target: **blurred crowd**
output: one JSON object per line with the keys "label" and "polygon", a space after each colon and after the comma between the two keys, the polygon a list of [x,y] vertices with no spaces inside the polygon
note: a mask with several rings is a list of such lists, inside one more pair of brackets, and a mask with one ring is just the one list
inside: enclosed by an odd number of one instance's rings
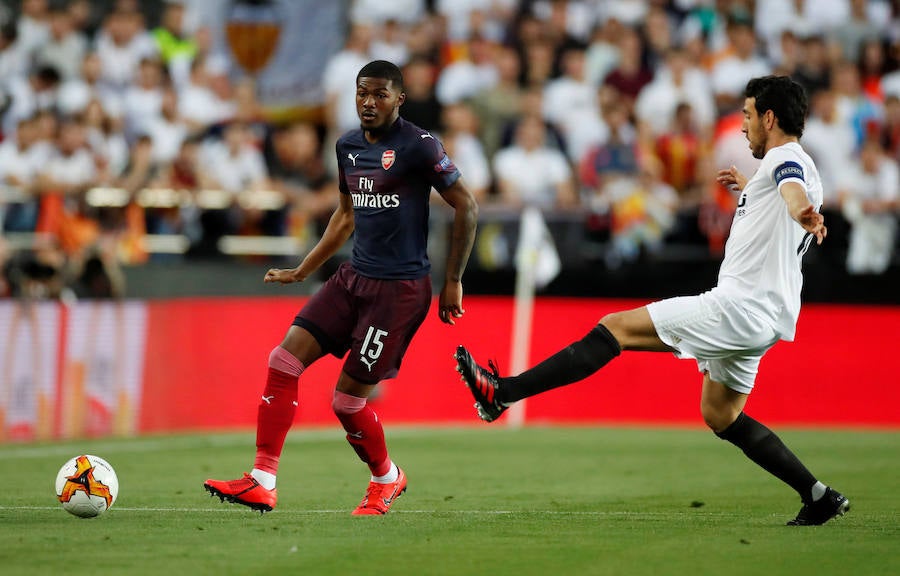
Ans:
{"label": "blurred crowd", "polygon": [[[483,215],[529,206],[581,215],[587,236],[606,245],[606,265],[617,266],[675,243],[702,246],[715,256],[725,246],[735,195],[715,184],[715,171],[733,165],[749,176],[757,167],[741,131],[743,89],[750,78],[767,74],[788,74],[807,88],[811,107],[802,143],[815,158],[825,184],[827,219],[847,236],[846,268],[851,274],[879,274],[891,264],[896,243],[900,186],[900,2],[883,0],[355,0],[348,3],[346,39],[340,52],[324,55],[322,113],[302,120],[273,119],[259,102],[254,84],[194,15],[201,0],[158,3],[152,28],[143,2],[116,0],[99,13],[97,2],[22,0],[17,11],[0,8],[0,224],[3,233],[34,233],[32,246],[22,255],[0,240],[0,296],[27,290],[51,291],[66,283],[85,295],[121,295],[114,268],[120,263],[137,264],[158,256],[146,242],[147,235],[185,237],[188,255],[215,256],[222,236],[290,236],[320,229],[338,199],[333,144],[339,134],[357,127],[354,82],[357,71],[371,59],[389,59],[403,68],[407,98],[400,115],[439,136],[481,204]],[[30,272],[55,279],[27,289]]]}

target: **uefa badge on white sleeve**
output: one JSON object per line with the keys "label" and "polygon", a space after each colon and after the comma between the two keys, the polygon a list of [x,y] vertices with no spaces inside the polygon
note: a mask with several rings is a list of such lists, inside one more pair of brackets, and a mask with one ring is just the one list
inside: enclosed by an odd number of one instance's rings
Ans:
{"label": "uefa badge on white sleeve", "polygon": [[92,518],[103,514],[113,505],[117,497],[119,484],[116,473],[110,464],[102,458],[92,455],[79,455],[66,462],[58,472],[55,485],[57,498],[66,511],[81,518]]}

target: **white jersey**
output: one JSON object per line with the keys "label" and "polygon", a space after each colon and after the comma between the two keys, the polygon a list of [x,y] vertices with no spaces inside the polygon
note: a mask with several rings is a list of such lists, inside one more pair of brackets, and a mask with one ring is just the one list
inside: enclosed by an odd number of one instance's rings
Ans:
{"label": "white jersey", "polygon": [[806,232],[790,215],[779,190],[785,182],[797,182],[805,187],[807,198],[818,211],[823,201],[823,190],[819,174],[811,158],[798,143],[791,142],[771,149],[765,155],[757,171],[744,187],[737,206],[718,279],[718,289],[727,294],[740,298],[750,311],[771,323],[783,340],[793,340],[800,309],[800,297],[802,285],[801,260],[814,237]]}

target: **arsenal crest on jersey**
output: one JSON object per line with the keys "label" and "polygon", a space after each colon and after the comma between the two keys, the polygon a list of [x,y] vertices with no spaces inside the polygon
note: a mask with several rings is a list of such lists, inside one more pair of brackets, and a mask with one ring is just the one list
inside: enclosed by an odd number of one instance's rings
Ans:
{"label": "arsenal crest on jersey", "polygon": [[383,152],[381,159],[382,166],[384,170],[388,170],[393,164],[395,160],[395,150],[387,150]]}

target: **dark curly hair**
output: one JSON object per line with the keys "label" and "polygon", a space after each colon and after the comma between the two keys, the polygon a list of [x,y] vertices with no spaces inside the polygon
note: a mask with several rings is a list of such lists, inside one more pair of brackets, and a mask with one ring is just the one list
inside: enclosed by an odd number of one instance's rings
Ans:
{"label": "dark curly hair", "polygon": [[778,121],[780,127],[786,134],[798,137],[802,136],[808,109],[808,102],[805,90],[801,85],[787,76],[778,76],[770,75],[752,79],[748,82],[744,94],[745,98],[755,98],[755,107],[758,114],[762,115],[768,110],[772,110]]}
{"label": "dark curly hair", "polygon": [[385,79],[392,82],[393,87],[400,91],[403,91],[403,79],[401,71],[395,64],[384,60],[375,60],[365,65],[359,72],[355,81],[358,83],[360,78],[365,77]]}

